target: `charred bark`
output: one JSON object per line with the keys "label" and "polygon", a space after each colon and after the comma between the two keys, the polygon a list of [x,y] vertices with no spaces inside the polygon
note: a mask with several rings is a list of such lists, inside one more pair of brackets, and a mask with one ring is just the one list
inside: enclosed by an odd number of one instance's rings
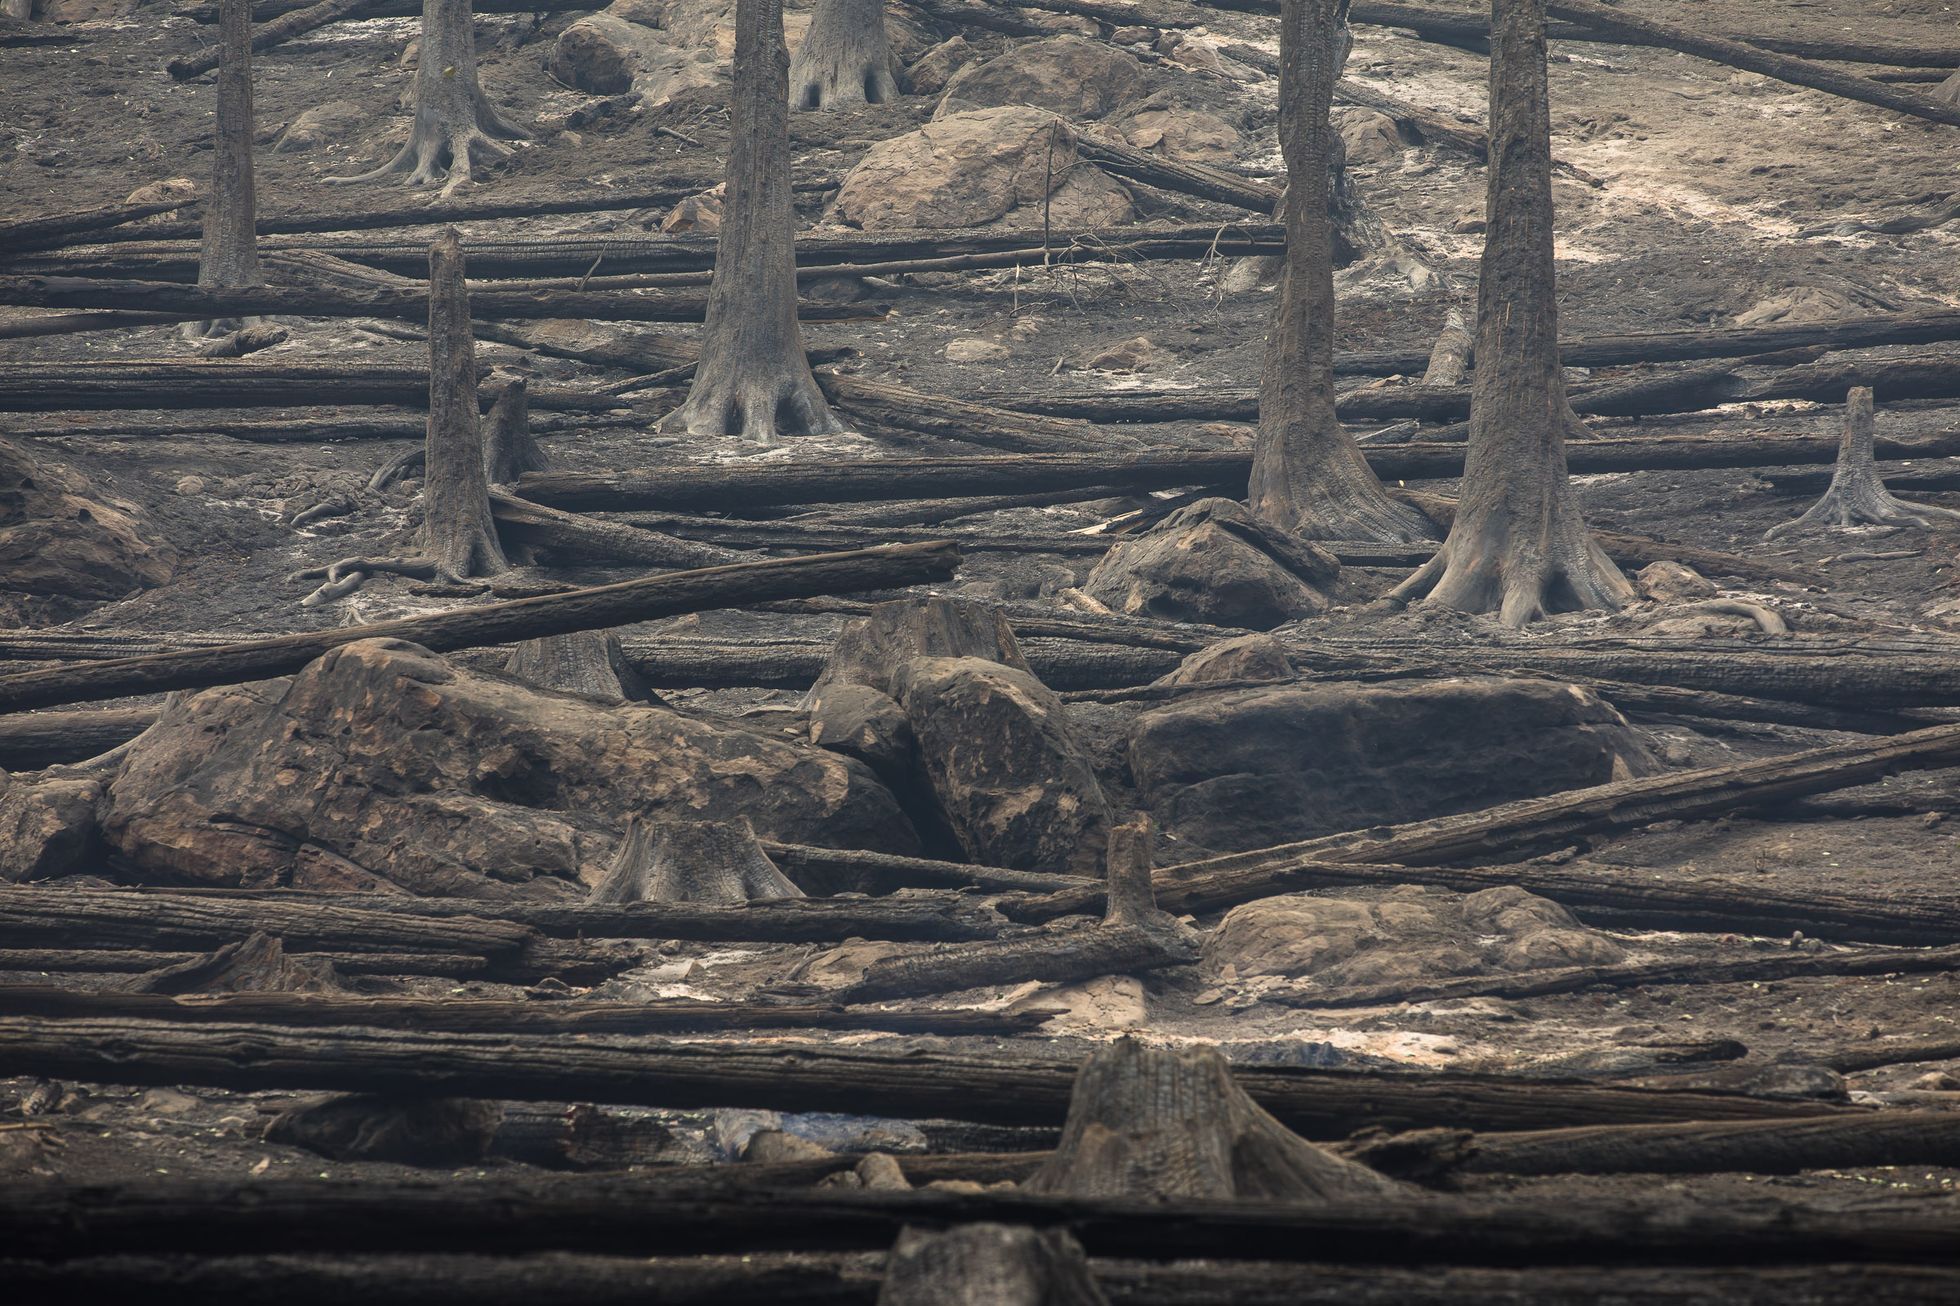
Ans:
{"label": "charred bark", "polygon": [[1389,498],[1357,445],[1341,428],[1334,403],[1334,225],[1329,206],[1338,143],[1329,116],[1333,88],[1350,43],[1346,25],[1346,0],[1286,0],[1281,21],[1280,137],[1289,180],[1283,213],[1287,234],[1285,267],[1268,341],[1260,395],[1260,417],[1249,484],[1248,506],[1255,516],[1304,537],[1402,543],[1434,538],[1428,519]]}
{"label": "charred bark", "polygon": [[1435,557],[1389,595],[1397,603],[1420,599],[1465,611],[1495,613],[1505,625],[1522,626],[1553,612],[1622,607],[1634,591],[1593,539],[1575,503],[1566,471],[1566,428],[1577,425],[1566,398],[1557,337],[1547,82],[1543,0],[1494,0],[1491,21],[1489,219],[1479,284],[1478,325],[1470,439],[1456,521]]}
{"label": "charred bark", "polygon": [[1104,1306],[1107,1300],[1093,1278],[1080,1244],[1064,1229],[1045,1230],[985,1222],[962,1225],[937,1233],[907,1227],[893,1246],[877,1301],[879,1306]]}
{"label": "charred bark", "polygon": [[1886,489],[1875,460],[1873,393],[1869,387],[1856,387],[1847,394],[1842,438],[1831,484],[1820,499],[1800,517],[1766,531],[1765,540],[1810,526],[1839,527],[1874,525],[1929,527],[1938,522],[1950,526],[1960,521],[1960,512],[1932,505],[1913,504],[1897,499]]}
{"label": "charred bark", "polygon": [[884,0],[819,0],[805,37],[789,67],[789,102],[803,110],[822,110],[862,104],[884,104],[897,97],[896,64],[884,26]]}
{"label": "charred bark", "polygon": [[[252,82],[250,62],[251,32],[250,0],[223,0],[221,7],[219,69],[216,88],[215,141],[211,194],[204,208],[198,284],[202,288],[239,289],[264,284],[256,243],[256,205],[252,150],[254,136]],[[183,335],[192,339],[225,335],[246,325],[244,319],[230,317],[184,324]]]}
{"label": "charred bark", "polygon": [[488,432],[484,441],[483,458],[486,480],[492,485],[512,484],[521,474],[547,470],[551,464],[529,429],[529,372],[516,372],[501,376],[502,384],[488,414]]}
{"label": "charred bark", "polygon": [[406,173],[408,186],[442,183],[445,197],[475,176],[476,166],[509,157],[512,149],[502,141],[528,138],[529,132],[505,119],[484,95],[479,84],[470,0],[424,0],[415,89],[415,111],[410,138],[392,159],[369,172],[330,181],[361,182]]}
{"label": "charred bark", "polygon": [[753,901],[803,897],[803,893],[769,859],[746,820],[677,822],[651,825],[632,819],[628,825],[607,877],[590,892],[589,904],[652,902],[738,906]]}
{"label": "charred bark", "polygon": [[822,435],[843,430],[816,383],[805,353],[796,312],[795,226],[790,187],[787,56],[782,28],[782,0],[737,0],[729,162],[725,215],[717,246],[699,362],[687,402],[667,419],[667,427],[697,435],[738,435],[767,442],[781,435]]}
{"label": "charred bark", "polygon": [[222,945],[204,956],[158,969],[139,980],[131,991],[143,994],[169,995],[227,993],[335,993],[342,987],[332,961],[323,956],[297,957],[288,955],[280,938],[256,931],[240,940]]}
{"label": "charred bark", "polygon": [[1326,1205],[1393,1199],[1409,1190],[1359,1163],[1342,1159],[1289,1132],[1235,1082],[1229,1065],[1216,1048],[1156,1049],[1127,1037],[1091,1055],[1076,1077],[1062,1136],[1052,1156],[1022,1186],[1030,1192],[1082,1198],[1129,1198],[1160,1202],[1184,1200],[1259,1200]]}
{"label": "charred bark", "polygon": [[587,631],[532,639],[513,649],[503,668],[507,674],[536,686],[576,694],[614,704],[651,701],[654,696],[625,657],[616,636],[606,631]]}

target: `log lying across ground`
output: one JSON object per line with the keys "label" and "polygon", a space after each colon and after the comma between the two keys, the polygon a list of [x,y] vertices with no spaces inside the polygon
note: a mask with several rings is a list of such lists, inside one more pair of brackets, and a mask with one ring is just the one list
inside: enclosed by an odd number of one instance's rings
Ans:
{"label": "log lying across ground", "polygon": [[0,770],[33,770],[60,763],[73,762],[99,755],[140,734],[156,717],[154,710],[140,708],[23,714],[0,718]]}
{"label": "log lying across ground", "polygon": [[[1851,787],[1901,771],[1945,766],[1960,761],[1960,724],[1725,766],[1616,782],[1419,822],[1328,836],[1161,868],[1156,877],[1160,905],[1182,912],[1221,910],[1241,902],[1341,880],[1343,862],[1359,865],[1350,882],[1418,882],[1408,870],[1568,844],[1665,820],[1703,819]],[[1960,943],[1960,907],[1950,906],[1921,920],[1873,907],[1880,924],[1848,936],[1877,942]],[[1088,886],[1035,896],[1007,895],[998,904],[1013,919],[1037,921],[1099,909],[1101,887]],[[1420,879],[1457,887],[1520,883],[1532,887],[1562,877],[1557,868],[1451,868]],[[1607,903],[1650,909],[1668,901],[1669,886],[1649,874],[1632,901],[1608,887]],[[1768,894],[1760,910],[1749,909],[1750,895],[1733,895],[1736,909],[1759,921],[1777,916]],[[1692,893],[1685,896],[1706,914],[1707,897]],[[1567,875],[1563,881],[1584,892],[1586,879]],[[1534,891],[1579,905],[1559,892],[1534,887]],[[1815,910],[1808,895],[1803,910]]]}
{"label": "log lying across ground", "polygon": [[[221,409],[300,405],[425,407],[428,397],[428,367],[346,362],[298,364],[232,360],[124,359],[66,363],[0,362],[0,411],[27,412],[84,410]],[[532,382],[528,397],[533,408],[603,412],[627,408],[629,403],[613,395],[566,385]],[[479,366],[480,380],[488,375],[488,366]],[[484,393],[479,400],[487,405],[494,396]]]}
{"label": "log lying across ground", "polygon": [[[734,906],[652,903],[608,907],[361,895],[187,893],[12,887],[0,888],[0,948],[129,948],[159,950],[211,947],[256,933],[279,937],[292,951],[481,952],[489,956],[521,950],[534,936],[567,939],[625,939],[775,942],[837,942],[851,937],[944,942],[992,938],[1000,932],[1001,920],[981,904],[956,896],[880,899],[795,899]],[[462,945],[460,939],[481,937],[484,948]]]}
{"label": "log lying across ground", "polygon": [[[523,498],[571,510],[739,511],[746,508],[875,501],[928,494],[973,495],[1109,486],[1137,492],[1199,486],[1243,496],[1251,462],[1249,453],[1232,450],[1164,453],[886,458],[835,462],[728,465],[683,463],[647,470],[590,473],[552,472],[526,474],[517,487]],[[1836,436],[1691,436],[1593,440],[1571,444],[1567,458],[1575,474],[1706,467],[1783,466],[1834,461],[1838,452]],[[1438,479],[1461,475],[1464,445],[1446,442],[1365,448],[1375,473],[1384,479]],[[1960,451],[1960,431],[1918,441],[1880,441],[1885,457],[1939,457]]]}
{"label": "log lying across ground", "polygon": [[194,206],[198,201],[171,200],[145,203],[114,205],[47,217],[0,223],[0,256],[10,256],[35,250],[59,246],[74,238],[130,223],[151,216]]}
{"label": "log lying across ground", "polygon": [[684,613],[823,594],[886,589],[950,578],[959,564],[956,547],[946,543],[894,545],[845,553],[823,554],[674,573],[609,585],[364,625],[301,633],[218,647],[118,659],[0,677],[0,712],[269,678],[295,671],[329,650],[363,638],[405,639],[439,652],[609,627]]}
{"label": "log lying across ground", "polygon": [[20,1016],[215,1023],[234,1022],[293,1028],[346,1027],[486,1034],[588,1034],[628,1036],[697,1031],[744,1031],[754,1029],[821,1029],[954,1034],[1010,1034],[1035,1028],[1049,1017],[1044,1011],[1016,1015],[972,1010],[893,1011],[797,1003],[726,1003],[699,1001],[605,1002],[300,995],[285,993],[233,993],[184,998],[155,993],[85,992],[51,987],[0,986],[0,1014]]}
{"label": "log lying across ground", "polygon": [[[137,1084],[198,1085],[239,1090],[310,1089],[693,1108],[730,1107],[959,1119],[1014,1125],[1058,1126],[1065,1114],[1076,1068],[1072,1061],[957,1055],[915,1048],[900,1052],[806,1044],[699,1044],[648,1039],[499,1036],[346,1028],[299,1030],[270,1025],[0,1016],[0,1061],[14,1074]],[[1856,1110],[1830,1104],[1688,1090],[1657,1090],[1479,1076],[1251,1068],[1236,1073],[1242,1088],[1290,1129],[1315,1138],[1342,1137],[1364,1127],[1448,1127],[1499,1130],[1582,1124],[1797,1118]]]}

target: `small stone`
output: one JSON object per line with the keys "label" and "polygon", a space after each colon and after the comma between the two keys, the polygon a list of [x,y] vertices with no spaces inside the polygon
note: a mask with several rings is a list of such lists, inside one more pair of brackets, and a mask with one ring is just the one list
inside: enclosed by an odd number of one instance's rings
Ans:
{"label": "small stone", "polygon": [[202,495],[206,489],[206,482],[201,476],[187,475],[180,478],[176,483],[174,487],[176,493],[189,497]]}
{"label": "small stone", "polygon": [[1716,586],[1690,567],[1678,562],[1664,560],[1652,563],[1636,573],[1636,584],[1645,596],[1657,602],[1690,601],[1713,597],[1718,591]]}
{"label": "small stone", "polygon": [[944,355],[949,362],[967,364],[995,363],[1005,361],[1011,353],[1003,344],[979,338],[966,337],[953,340],[945,346]]}
{"label": "small stone", "polygon": [[1131,25],[1114,28],[1109,39],[1114,43],[1120,45],[1153,45],[1158,38],[1158,30],[1147,26]]}
{"label": "small stone", "polygon": [[1148,336],[1137,336],[1117,344],[1088,353],[1078,365],[1091,370],[1117,372],[1147,372],[1164,370],[1174,365],[1175,359],[1171,353],[1155,344]]}

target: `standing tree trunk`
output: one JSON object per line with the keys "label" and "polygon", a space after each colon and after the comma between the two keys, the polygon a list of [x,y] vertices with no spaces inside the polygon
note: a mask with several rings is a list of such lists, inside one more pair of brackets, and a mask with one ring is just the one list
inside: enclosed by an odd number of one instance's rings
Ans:
{"label": "standing tree trunk", "polygon": [[1544,0],[1492,0],[1487,232],[1481,267],[1469,439],[1459,504],[1452,530],[1435,557],[1388,596],[1400,603],[1425,596],[1441,605],[1469,612],[1496,612],[1508,626],[1522,626],[1550,612],[1619,608],[1632,596],[1632,587],[1591,537],[1571,494],[1565,454],[1566,430],[1578,424],[1567,402],[1557,341]]}
{"label": "standing tree trunk", "polygon": [[798,324],[787,105],[787,55],[783,37],[781,0],[737,0],[729,160],[724,214],[696,374],[686,404],[666,419],[665,428],[700,435],[741,435],[766,441],[782,434],[828,434],[843,430],[817,385],[805,354]]}
{"label": "standing tree trunk", "polygon": [[[220,11],[220,52],[217,77],[212,191],[204,210],[198,286],[219,289],[238,289],[265,284],[256,245],[256,207],[252,152],[254,135],[252,81],[250,64],[251,0],[222,0]],[[185,324],[181,331],[188,338],[227,334],[243,326],[242,319],[231,318]]]}
{"label": "standing tree trunk", "polygon": [[1284,204],[1286,263],[1269,336],[1260,395],[1260,417],[1250,481],[1249,508],[1258,518],[1308,538],[1408,543],[1435,537],[1431,525],[1419,513],[1391,499],[1336,416],[1333,367],[1334,299],[1330,176],[1338,140],[1329,121],[1332,94],[1349,42],[1346,26],[1347,0],[1284,0],[1281,29],[1280,135],[1289,180]]}
{"label": "standing tree trunk", "polygon": [[415,92],[415,114],[410,138],[390,161],[366,173],[330,181],[359,182],[407,172],[407,184],[417,186],[443,182],[446,195],[473,177],[473,164],[506,158],[512,151],[499,140],[528,138],[528,132],[503,118],[485,97],[479,85],[470,0],[424,0]]}
{"label": "standing tree trunk", "polygon": [[818,0],[810,26],[789,69],[790,102],[800,109],[811,110],[886,103],[898,96],[894,59],[884,23],[884,0]]}
{"label": "standing tree trunk", "polygon": [[477,392],[477,375],[463,249],[453,227],[431,246],[429,340],[432,359],[424,487],[423,553],[435,563],[438,576],[457,578],[493,575],[507,568],[490,509]]}

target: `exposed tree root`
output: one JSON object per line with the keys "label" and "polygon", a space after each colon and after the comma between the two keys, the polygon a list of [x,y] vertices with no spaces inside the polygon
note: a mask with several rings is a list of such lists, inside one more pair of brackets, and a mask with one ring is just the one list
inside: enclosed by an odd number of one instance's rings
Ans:
{"label": "exposed tree root", "polygon": [[899,96],[894,60],[884,23],[883,0],[819,0],[809,29],[789,68],[790,105],[803,110],[830,109],[854,105],[887,103]]}
{"label": "exposed tree root", "polygon": [[1960,512],[1942,507],[1912,503],[1898,499],[1887,490],[1875,462],[1873,392],[1869,387],[1857,387],[1848,392],[1842,438],[1832,482],[1822,497],[1799,518],[1769,529],[1763,538],[1771,539],[1810,527],[1833,528],[1874,525],[1926,528],[1960,523]]}
{"label": "exposed tree root", "polygon": [[478,80],[470,0],[424,0],[420,49],[415,85],[416,108],[410,137],[395,156],[375,169],[357,175],[325,179],[335,184],[358,183],[404,174],[409,186],[442,184],[444,196],[475,178],[475,167],[508,158],[513,151],[504,141],[529,138],[529,132],[504,118],[482,92]]}
{"label": "exposed tree root", "polygon": [[1496,513],[1488,513],[1481,529],[1465,529],[1460,511],[1457,526],[1435,555],[1385,598],[1398,607],[1422,598],[1437,605],[1474,613],[1495,613],[1503,624],[1518,628],[1556,613],[1593,610],[1618,610],[1634,596],[1633,586],[1596,544],[1566,492],[1555,497],[1566,502],[1546,504],[1541,517],[1506,514],[1530,527],[1529,533],[1509,529]]}
{"label": "exposed tree root", "polygon": [[847,429],[831,410],[807,365],[788,367],[758,354],[744,353],[701,364],[685,404],[661,422],[662,431],[708,436],[743,436],[766,443],[782,436],[837,434]]}
{"label": "exposed tree root", "polygon": [[747,820],[647,823],[634,819],[629,823],[613,863],[604,880],[591,891],[589,903],[659,902],[740,905],[753,900],[792,898],[805,896],[767,857]]}

